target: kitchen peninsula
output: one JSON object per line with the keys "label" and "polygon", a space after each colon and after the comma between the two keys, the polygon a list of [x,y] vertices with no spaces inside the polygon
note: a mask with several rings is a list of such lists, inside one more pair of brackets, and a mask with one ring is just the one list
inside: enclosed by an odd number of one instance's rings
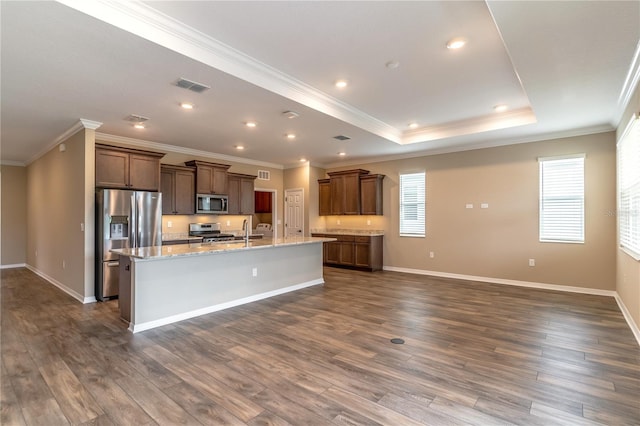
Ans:
{"label": "kitchen peninsula", "polygon": [[323,283],[322,256],[323,242],[334,241],[330,238],[300,237],[244,241],[189,244],[111,250],[120,255],[120,303],[121,315],[129,324],[129,330],[134,333],[284,293]]}

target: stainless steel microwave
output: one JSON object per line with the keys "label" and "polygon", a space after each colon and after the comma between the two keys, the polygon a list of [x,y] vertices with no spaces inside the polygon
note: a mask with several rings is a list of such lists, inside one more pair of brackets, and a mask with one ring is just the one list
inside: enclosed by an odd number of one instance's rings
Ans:
{"label": "stainless steel microwave", "polygon": [[196,214],[228,214],[228,196],[226,195],[196,194]]}

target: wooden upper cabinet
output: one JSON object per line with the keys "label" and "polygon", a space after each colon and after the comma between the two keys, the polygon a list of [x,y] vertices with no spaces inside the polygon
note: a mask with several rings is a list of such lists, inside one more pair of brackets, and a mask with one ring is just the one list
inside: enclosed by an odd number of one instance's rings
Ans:
{"label": "wooden upper cabinet", "polygon": [[380,174],[371,174],[369,175],[364,175],[360,177],[361,213],[363,215],[383,215],[383,180],[385,176]]}
{"label": "wooden upper cabinet", "polygon": [[101,188],[115,188],[135,190],[160,191],[160,160],[165,154],[97,144],[95,151],[95,174],[96,178],[95,186]]}
{"label": "wooden upper cabinet", "polygon": [[368,170],[356,169],[337,172],[329,172],[330,179],[331,215],[356,215],[360,214],[360,204],[361,200],[360,191],[360,176],[368,174]]}
{"label": "wooden upper cabinet", "polygon": [[195,214],[195,170],[189,167],[185,167],[168,165],[162,165],[161,172],[161,189],[163,196],[163,214],[179,214],[190,215]]}
{"label": "wooden upper cabinet", "polygon": [[203,161],[193,160],[185,163],[186,166],[196,167],[196,193],[201,194],[219,194],[228,195],[228,187],[227,170],[231,167],[228,165],[205,162]]}
{"label": "wooden upper cabinet", "polygon": [[246,215],[255,213],[255,201],[254,188],[255,180],[257,176],[233,173],[227,173],[229,193],[228,206],[228,214],[239,214]]}
{"label": "wooden upper cabinet", "polygon": [[331,215],[331,190],[330,179],[318,179],[319,187],[319,215],[323,216],[326,215]]}

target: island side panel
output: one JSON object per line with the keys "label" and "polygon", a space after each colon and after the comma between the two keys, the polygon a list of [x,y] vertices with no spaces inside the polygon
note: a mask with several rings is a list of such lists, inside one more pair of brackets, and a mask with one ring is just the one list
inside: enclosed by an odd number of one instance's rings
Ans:
{"label": "island side panel", "polygon": [[[323,283],[322,258],[322,243],[307,244],[244,250],[221,253],[171,257],[153,260],[134,259],[133,278],[133,305],[130,329],[135,332],[233,306],[311,285]],[[253,276],[253,268],[257,268],[257,277]]]}

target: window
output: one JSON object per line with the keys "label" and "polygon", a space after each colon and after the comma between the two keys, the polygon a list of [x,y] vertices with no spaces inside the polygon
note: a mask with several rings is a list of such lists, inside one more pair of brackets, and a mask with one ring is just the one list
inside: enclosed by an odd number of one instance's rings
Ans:
{"label": "window", "polygon": [[539,236],[541,242],[584,242],[584,154],[572,156],[543,158],[539,159],[540,177],[540,212],[539,217],[540,221]]}
{"label": "window", "polygon": [[618,219],[620,246],[630,252],[634,258],[640,260],[640,120],[636,114],[617,143],[618,179]]}
{"label": "window", "polygon": [[425,237],[425,172],[420,173],[400,174],[400,227],[399,231],[401,236]]}

